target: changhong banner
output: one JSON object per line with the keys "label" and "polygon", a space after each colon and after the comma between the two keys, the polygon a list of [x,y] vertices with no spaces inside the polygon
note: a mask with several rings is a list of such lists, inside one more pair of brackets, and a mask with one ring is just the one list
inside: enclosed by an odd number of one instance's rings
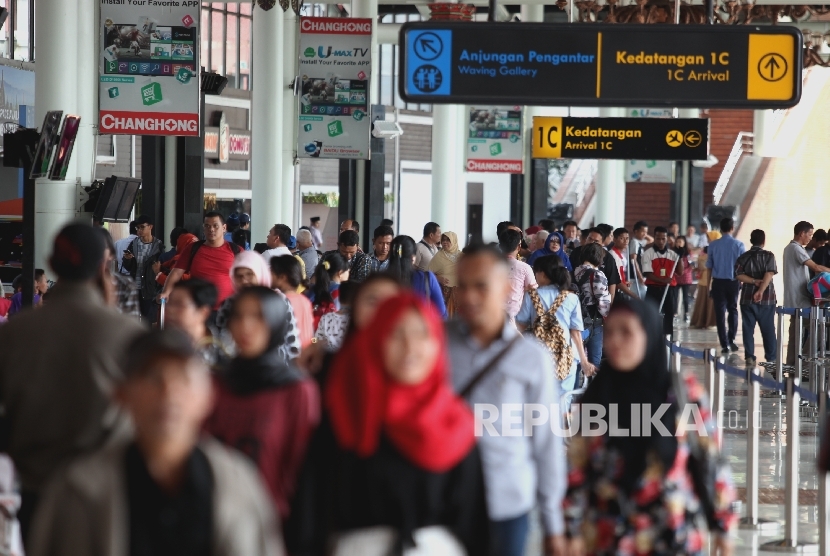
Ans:
{"label": "changhong banner", "polygon": [[100,9],[101,54],[99,61],[99,124],[101,133],[108,134],[199,136],[200,78],[198,27],[200,20],[200,1],[194,0],[131,2],[127,0],[101,0]]}
{"label": "changhong banner", "polygon": [[344,18],[302,18],[300,24],[299,72],[302,81],[298,133],[298,156],[305,158],[370,159],[369,148],[371,124],[369,105],[372,20]]}

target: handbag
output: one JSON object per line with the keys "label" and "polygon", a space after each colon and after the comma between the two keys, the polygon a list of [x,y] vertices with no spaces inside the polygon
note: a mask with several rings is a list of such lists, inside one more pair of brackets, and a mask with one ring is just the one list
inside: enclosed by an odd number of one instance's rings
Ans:
{"label": "handbag", "polygon": [[335,540],[331,556],[447,556],[467,556],[466,550],[458,540],[446,527],[438,526],[433,526],[421,528],[414,531],[412,536],[415,543],[415,547],[406,547],[400,551],[399,542],[399,533],[392,527],[379,526],[360,529],[339,534]]}

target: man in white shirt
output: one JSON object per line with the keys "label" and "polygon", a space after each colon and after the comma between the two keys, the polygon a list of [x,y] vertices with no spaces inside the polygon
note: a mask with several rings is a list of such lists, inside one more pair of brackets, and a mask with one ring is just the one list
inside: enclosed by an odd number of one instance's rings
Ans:
{"label": "man in white shirt", "polygon": [[267,246],[270,248],[262,254],[266,261],[270,261],[273,256],[293,255],[288,247],[291,236],[291,228],[283,224],[277,224],[270,230],[266,240]]}
{"label": "man in white shirt", "polygon": [[118,240],[115,243],[115,252],[113,255],[118,264],[118,271],[124,275],[129,276],[131,273],[123,268],[123,259],[124,251],[132,244],[133,240],[137,238],[137,224],[134,220],[129,223],[129,230],[130,234],[126,237]]}
{"label": "man in white shirt", "polygon": [[[798,308],[805,309],[812,306],[813,300],[807,289],[810,277],[809,270],[816,272],[830,272],[830,268],[819,265],[810,258],[805,248],[811,241],[814,231],[813,224],[802,220],[794,226],[794,238],[783,251],[783,272],[784,306],[788,308]],[[795,334],[796,318],[790,318],[789,340],[785,363],[792,366],[795,362],[795,355],[797,350]]]}
{"label": "man in white shirt", "polygon": [[416,244],[416,250],[415,267],[420,270],[427,270],[430,262],[437,252],[440,245],[442,232],[438,223],[430,222],[424,226],[423,233],[423,238]]}

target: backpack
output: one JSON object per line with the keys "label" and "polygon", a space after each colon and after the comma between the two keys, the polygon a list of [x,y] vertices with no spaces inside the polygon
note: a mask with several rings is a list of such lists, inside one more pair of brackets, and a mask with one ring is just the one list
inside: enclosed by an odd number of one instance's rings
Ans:
{"label": "backpack", "polygon": [[556,362],[556,375],[559,380],[563,380],[569,376],[573,360],[573,355],[568,336],[556,317],[555,313],[565,300],[572,292],[566,290],[561,292],[551,306],[549,310],[545,311],[541,298],[536,290],[532,290],[529,294],[535,310],[537,317],[530,329],[533,335],[542,342],[554,358]]}
{"label": "backpack", "polygon": [[[191,248],[190,259],[188,266],[185,272],[187,274],[191,273],[191,268],[196,255],[200,248],[205,245],[206,241],[205,240],[201,240],[194,243]],[[242,248],[234,243],[226,241],[225,243],[230,246],[231,250],[235,256],[239,254],[242,250]]]}
{"label": "backpack", "polygon": [[[580,278],[575,282],[578,297],[579,297],[582,314],[583,324],[586,329],[593,327],[596,324],[602,324],[602,317],[599,311],[599,302],[594,291],[593,284],[598,269],[591,268],[580,274]],[[590,292],[590,298],[586,296],[585,287],[586,285]]]}

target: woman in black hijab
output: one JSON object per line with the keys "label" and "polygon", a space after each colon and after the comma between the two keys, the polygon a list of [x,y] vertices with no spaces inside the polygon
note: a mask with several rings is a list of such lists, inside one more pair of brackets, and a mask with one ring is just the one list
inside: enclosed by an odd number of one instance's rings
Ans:
{"label": "woman in black hijab", "polygon": [[289,316],[291,312],[289,302],[282,294],[260,286],[255,286],[239,292],[230,311],[228,328],[236,344],[238,354],[227,370],[216,379],[216,407],[206,424],[206,430],[225,443],[247,454],[257,465],[268,487],[276,508],[284,520],[289,514],[288,501],[292,495],[310,436],[319,421],[320,403],[316,383],[302,374],[286,356],[284,346],[293,342]]}
{"label": "woman in black hijab", "polygon": [[[729,552],[728,532],[736,518],[732,510],[734,495],[730,470],[720,459],[717,439],[704,390],[692,377],[683,377],[683,385],[690,407],[681,412],[677,404],[673,377],[668,370],[662,332],[662,318],[654,307],[639,300],[618,300],[614,304],[604,324],[604,361],[581,401],[581,412],[601,413],[607,427],[601,435],[586,425],[573,439],[569,449],[569,482],[565,505],[566,521],[573,554],[702,554],[706,543],[697,523],[698,517],[705,518],[723,555]],[[698,432],[694,457],[690,458],[690,446],[686,433],[677,434],[679,419]],[[700,473],[699,469],[712,469],[708,475]],[[694,426],[699,422],[706,427],[703,431]],[[703,482],[712,483],[707,494]],[[653,414],[654,419],[647,430],[646,425]]]}

